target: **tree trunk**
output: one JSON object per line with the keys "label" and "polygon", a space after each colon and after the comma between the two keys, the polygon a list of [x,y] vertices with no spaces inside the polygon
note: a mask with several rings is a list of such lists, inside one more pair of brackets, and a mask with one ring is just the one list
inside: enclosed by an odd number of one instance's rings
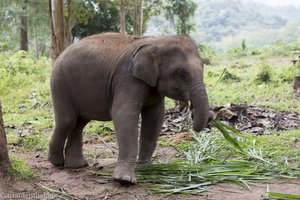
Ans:
{"label": "tree trunk", "polygon": [[5,183],[7,179],[11,178],[13,174],[12,171],[11,163],[10,162],[7,147],[7,142],[4,126],[2,115],[2,108],[0,103],[0,148],[0,184],[4,182]]}
{"label": "tree trunk", "polygon": [[71,45],[72,43],[72,31],[71,33],[72,27],[72,22],[71,24],[72,16],[72,0],[67,0],[67,11],[66,24],[65,33],[66,31],[65,37],[66,35],[65,40],[65,47],[67,47]]}
{"label": "tree trunk", "polygon": [[121,29],[121,33],[125,34],[126,33],[125,22],[125,4],[124,0],[120,0],[120,15]]}
{"label": "tree trunk", "polygon": [[142,35],[143,31],[142,26],[143,28],[143,0],[135,0],[134,3],[134,22],[133,29],[134,27],[133,34],[136,35]]}
{"label": "tree trunk", "polygon": [[34,33],[35,43],[36,57],[38,60],[39,56],[39,47],[38,38],[38,34],[36,29],[36,25],[34,25]]}
{"label": "tree trunk", "polygon": [[138,0],[134,0],[134,5],[133,6],[134,10],[134,14],[133,27],[133,34],[136,35],[137,35],[137,23],[138,19],[136,18],[138,18],[137,9],[137,1],[140,1]]}
{"label": "tree trunk", "polygon": [[139,35],[143,35],[143,5],[144,1],[142,0],[140,0],[139,11],[139,16],[140,14],[139,21],[139,27],[138,32],[139,30]]}
{"label": "tree trunk", "polygon": [[295,92],[296,92],[300,91],[300,76],[295,76],[293,80],[293,88]]}
{"label": "tree trunk", "polygon": [[54,63],[57,58],[64,49],[65,47],[65,38],[64,23],[63,4],[63,0],[49,0],[49,9],[51,21],[52,39],[51,51],[52,57],[52,63]]}
{"label": "tree trunk", "polygon": [[20,19],[21,26],[20,29],[20,50],[28,51],[28,40],[27,23],[27,1],[25,1],[22,7],[22,13]]}

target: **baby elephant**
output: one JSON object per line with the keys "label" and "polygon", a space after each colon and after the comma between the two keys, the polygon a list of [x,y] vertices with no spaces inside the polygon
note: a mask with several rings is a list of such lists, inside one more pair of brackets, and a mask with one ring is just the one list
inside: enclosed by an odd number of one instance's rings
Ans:
{"label": "baby elephant", "polygon": [[[164,96],[177,100],[192,103],[193,129],[198,132],[206,126],[209,115],[209,103],[203,80],[203,65],[194,42],[189,37],[181,36],[150,37],[132,36],[116,33],[106,33],[87,37],[69,47],[60,55],[54,64],[51,79],[51,91],[55,117],[55,126],[49,146],[48,160],[55,166],[63,166],[69,168],[80,168],[88,165],[82,153],[83,140],[82,131],[90,120],[113,121],[117,138],[119,151],[118,160],[113,176],[115,180],[127,184],[136,184],[137,180],[134,173],[135,163],[146,163],[150,161],[156,146],[158,136],[162,126],[164,115]],[[142,119],[140,138],[138,142],[138,123],[140,114]]]}

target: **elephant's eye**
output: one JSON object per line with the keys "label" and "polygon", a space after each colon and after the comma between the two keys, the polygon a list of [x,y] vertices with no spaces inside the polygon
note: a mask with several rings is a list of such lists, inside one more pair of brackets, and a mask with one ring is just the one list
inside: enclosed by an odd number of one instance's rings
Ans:
{"label": "elephant's eye", "polygon": [[175,70],[176,77],[180,80],[184,81],[188,81],[190,79],[189,74],[187,70],[182,68],[179,68]]}

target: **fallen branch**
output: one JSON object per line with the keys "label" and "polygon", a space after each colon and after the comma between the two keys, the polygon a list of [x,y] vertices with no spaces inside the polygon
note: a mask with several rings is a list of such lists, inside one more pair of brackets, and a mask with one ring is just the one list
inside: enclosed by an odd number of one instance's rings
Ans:
{"label": "fallen branch", "polygon": [[64,197],[68,197],[69,199],[76,200],[82,200],[82,199],[73,195],[70,195],[67,193],[62,189],[62,191],[53,189],[45,186],[41,184],[36,184],[39,186],[51,193],[54,193],[60,197],[60,198],[68,200],[68,199]]}
{"label": "fallen branch", "polygon": [[113,154],[117,154],[119,152],[113,148],[108,144],[101,138],[99,136],[99,140],[107,147],[111,150]]}

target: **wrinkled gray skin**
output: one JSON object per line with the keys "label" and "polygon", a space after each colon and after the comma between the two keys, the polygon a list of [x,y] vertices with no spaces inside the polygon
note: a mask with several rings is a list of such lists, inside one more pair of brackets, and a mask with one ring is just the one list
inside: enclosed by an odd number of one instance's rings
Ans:
{"label": "wrinkled gray skin", "polygon": [[[193,127],[194,131],[200,131],[206,126],[209,115],[209,107],[207,95],[203,82],[203,66],[194,43],[190,38],[182,36],[152,37],[141,37],[124,35],[116,33],[106,33],[88,37],[66,49],[55,62],[51,79],[51,90],[56,123],[50,143],[48,159],[54,166],[63,166],[69,168],[80,168],[88,165],[83,155],[82,150],[83,143],[82,136],[83,127],[91,120],[108,121],[113,120],[119,148],[118,162],[113,175],[114,179],[122,183],[136,184],[134,170],[136,163],[145,163],[149,162],[156,146],[158,136],[163,122],[164,112],[164,97],[166,96],[174,99],[192,103]],[[142,118],[140,139],[138,142],[138,123],[140,114]]]}

